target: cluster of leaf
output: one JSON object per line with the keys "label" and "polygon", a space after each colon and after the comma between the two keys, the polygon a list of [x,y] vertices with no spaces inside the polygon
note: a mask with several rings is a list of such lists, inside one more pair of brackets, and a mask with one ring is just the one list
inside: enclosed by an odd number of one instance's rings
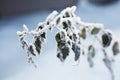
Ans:
{"label": "cluster of leaf", "polygon": [[[114,80],[114,76],[115,78],[113,71],[112,65],[113,59],[112,59],[108,57],[109,53],[106,52],[106,48],[110,47],[110,45],[112,45],[111,49],[112,47],[113,56],[116,56],[119,52],[120,54],[120,47],[118,41],[114,41],[113,40],[112,34],[110,32],[106,31],[104,31],[104,32],[101,36],[101,43],[102,49],[104,56],[103,61],[106,67],[107,67],[111,74],[111,79]],[[92,60],[95,56],[96,52],[95,54],[95,47],[92,45],[91,44],[88,48],[88,62],[90,63],[90,67],[93,67],[93,63],[94,64]],[[95,35],[99,33],[100,29],[96,28],[93,28],[93,30],[91,32],[92,35]],[[112,40],[113,41],[113,45],[112,42]]]}
{"label": "cluster of leaf", "polygon": [[[34,37],[34,42],[28,47],[28,52],[30,52],[33,56],[36,56],[37,54],[40,54],[41,51],[41,46],[43,41],[44,42],[44,40],[46,39],[46,33],[44,32],[40,36],[36,36]],[[36,53],[38,53],[36,54]]]}
{"label": "cluster of leaf", "polygon": [[56,25],[59,25],[60,23],[60,29],[64,31],[62,31],[58,32],[55,37],[57,44],[57,56],[62,62],[66,59],[70,52],[72,50],[75,54],[74,60],[77,61],[79,60],[80,54],[80,40],[78,40],[78,36],[75,30],[75,28],[73,24],[72,19],[68,19],[71,18],[77,17],[76,16],[75,17],[73,13],[74,11],[74,7],[71,11],[70,8],[68,8],[64,10],[60,13],[63,14],[59,16],[56,20]]}
{"label": "cluster of leaf", "polygon": [[[41,46],[42,46],[42,44],[46,40],[46,32],[45,31],[41,33],[40,35],[36,35],[33,37],[34,38],[34,40],[33,42],[32,45],[29,46],[28,51],[34,56],[36,56],[37,54],[40,54],[41,51]],[[40,25],[37,27],[36,32],[37,32],[43,29],[44,26],[43,25]],[[38,53],[36,54],[36,53]]]}

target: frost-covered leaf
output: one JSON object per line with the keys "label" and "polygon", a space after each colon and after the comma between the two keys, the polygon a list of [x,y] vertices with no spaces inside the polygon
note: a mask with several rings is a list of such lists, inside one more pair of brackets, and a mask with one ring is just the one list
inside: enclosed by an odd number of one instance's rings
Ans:
{"label": "frost-covered leaf", "polygon": [[69,54],[70,51],[68,46],[66,45],[65,45],[60,49],[59,47],[57,50],[57,56],[60,60],[62,62],[66,59]]}
{"label": "frost-covered leaf", "polygon": [[73,34],[73,37],[72,37],[75,42],[76,42],[77,38],[77,36],[74,32]]}
{"label": "frost-covered leaf", "polygon": [[43,29],[43,25],[39,25],[36,29],[36,31],[40,31],[39,30]]}
{"label": "frost-covered leaf", "polygon": [[70,15],[67,11],[65,14],[66,17],[70,17]]}
{"label": "frost-covered leaf", "polygon": [[80,54],[80,46],[78,44],[74,43],[72,45],[72,49],[75,54],[75,59],[74,57],[75,61],[79,60]]}
{"label": "frost-covered leaf", "polygon": [[90,45],[88,48],[88,55],[89,53],[92,58],[95,57],[95,48],[92,46],[94,45]]}
{"label": "frost-covered leaf", "polygon": [[66,42],[69,43],[67,44],[71,46],[72,42],[71,44],[71,41]]}
{"label": "frost-covered leaf", "polygon": [[25,38],[21,37],[20,36],[20,41],[22,45],[23,50],[25,47],[25,46],[28,47],[27,41],[23,39]]}
{"label": "frost-covered leaf", "polygon": [[86,29],[84,27],[81,31],[80,37],[83,37],[81,38],[86,39]]}
{"label": "frost-covered leaf", "polygon": [[38,53],[40,53],[41,47],[41,42],[39,38],[38,37],[35,41],[34,46],[35,44],[35,48]]}
{"label": "frost-covered leaf", "polygon": [[62,63],[64,61],[62,55],[62,53],[60,52],[58,53],[57,54],[57,58],[59,58]]}
{"label": "frost-covered leaf", "polygon": [[72,41],[73,37],[72,34],[71,36],[70,34],[69,37]]}
{"label": "frost-covered leaf", "polygon": [[61,31],[62,35],[61,33],[62,38],[65,38],[65,32]]}
{"label": "frost-covered leaf", "polygon": [[114,55],[117,55],[120,51],[120,47],[118,42],[116,42],[118,41],[114,42],[112,49]]}
{"label": "frost-covered leaf", "polygon": [[28,46],[27,42],[24,40],[22,42],[22,48],[25,48],[25,46]]}
{"label": "frost-covered leaf", "polygon": [[103,61],[105,65],[108,69],[110,72],[111,76],[111,80],[115,80],[115,78],[113,70],[111,61],[107,58],[107,57],[103,59]]}
{"label": "frost-covered leaf", "polygon": [[60,48],[61,49],[66,43],[66,41],[64,40],[60,40],[57,45],[59,49]]}
{"label": "frost-covered leaf", "polygon": [[92,67],[93,67],[94,64],[92,59],[95,57],[95,49],[93,45],[90,45],[88,48],[88,52],[87,59],[89,63],[89,66]]}
{"label": "frost-covered leaf", "polygon": [[65,60],[69,54],[70,51],[68,45],[67,47],[66,45],[62,47],[61,51],[63,55],[63,60]]}
{"label": "frost-covered leaf", "polygon": [[55,37],[56,42],[59,42],[60,40],[60,33],[57,33]]}
{"label": "frost-covered leaf", "polygon": [[102,41],[103,47],[108,47],[110,44],[112,40],[111,34],[109,33],[104,33],[102,36]]}
{"label": "frost-covered leaf", "polygon": [[41,35],[41,37],[46,39],[46,33],[44,31]]}
{"label": "frost-covered leaf", "polygon": [[100,28],[96,27],[94,27],[91,32],[91,34],[98,34],[100,30]]}
{"label": "frost-covered leaf", "polygon": [[65,38],[65,34],[62,30],[61,32],[57,33],[55,37],[56,42],[58,42],[64,38]]}
{"label": "frost-covered leaf", "polygon": [[28,48],[28,50],[33,56],[37,56],[36,55],[34,52],[33,46],[31,44]]}
{"label": "frost-covered leaf", "polygon": [[63,29],[65,29],[69,27],[67,23],[67,22],[64,21],[62,24],[63,24]]}
{"label": "frost-covered leaf", "polygon": [[58,17],[58,19],[56,21],[56,25],[58,25],[60,23],[60,19],[62,18]]}
{"label": "frost-covered leaf", "polygon": [[67,20],[69,26],[73,25],[72,24],[70,20]]}
{"label": "frost-covered leaf", "polygon": [[103,50],[104,56],[103,61],[105,65],[108,69],[111,75],[111,80],[114,80],[115,76],[114,77],[114,72],[112,66],[112,61],[108,56],[104,48]]}
{"label": "frost-covered leaf", "polygon": [[40,37],[41,42],[45,42],[45,39],[41,37],[41,39]]}

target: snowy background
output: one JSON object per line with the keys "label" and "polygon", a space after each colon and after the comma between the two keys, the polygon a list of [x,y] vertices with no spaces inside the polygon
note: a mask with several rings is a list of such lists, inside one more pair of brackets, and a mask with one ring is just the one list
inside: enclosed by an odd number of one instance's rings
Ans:
{"label": "snowy background", "polygon": [[[104,65],[98,55],[95,59],[96,65],[95,64],[94,68],[89,68],[87,61],[85,56],[83,56],[79,65],[77,66],[72,66],[73,60],[73,54],[71,53],[70,55],[65,62],[66,63],[61,63],[58,58],[57,60],[56,53],[56,44],[54,38],[56,32],[54,29],[53,32],[48,34],[47,42],[45,43],[43,47],[42,52],[37,58],[36,62],[38,66],[35,68],[31,65],[27,63],[27,55],[25,51],[25,50],[22,49],[19,42],[18,37],[16,33],[17,30],[21,30],[22,32],[22,25],[25,23],[30,29],[34,29],[40,21],[44,21],[45,19],[50,13],[49,11],[44,11],[42,12],[32,13],[30,14],[14,17],[13,18],[0,20],[0,80],[111,80],[110,74],[108,70]],[[102,23],[106,26],[104,27],[107,28],[111,29],[118,38],[120,38],[120,1],[117,2],[117,3],[105,6],[97,6],[90,4],[83,0],[79,4],[78,2],[76,14],[81,17],[82,20],[88,22],[97,22]],[[116,76],[115,80],[120,80],[120,56],[119,54],[116,58],[116,64],[115,62],[113,66],[114,68],[115,76]]]}

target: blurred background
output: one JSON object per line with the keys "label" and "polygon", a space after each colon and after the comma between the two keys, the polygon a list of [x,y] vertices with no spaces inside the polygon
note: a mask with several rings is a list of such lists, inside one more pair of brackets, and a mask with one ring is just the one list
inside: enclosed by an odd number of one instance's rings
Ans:
{"label": "blurred background", "polygon": [[[104,80],[110,80],[110,75],[108,71],[102,63],[96,63],[99,65],[95,65],[95,68],[91,69],[89,67],[85,60],[81,62],[78,66],[72,66],[71,58],[69,59],[63,64],[60,63],[56,56],[56,44],[54,38],[56,31],[54,30],[48,34],[47,41],[44,45],[42,51],[41,55],[37,57],[38,59],[36,63],[38,64],[38,68],[37,69],[35,68],[31,65],[27,63],[27,56],[26,51],[22,49],[17,36],[16,31],[18,30],[22,31],[22,25],[25,24],[29,27],[30,31],[31,30],[35,28],[39,22],[44,21],[47,16],[54,10],[56,10],[59,12],[65,8],[68,7],[75,5],[77,8],[76,15],[80,16],[82,20],[86,22],[99,23],[103,23],[106,29],[111,29],[114,33],[115,35],[120,37],[119,33],[120,29],[120,24],[119,26],[120,20],[120,1],[118,0],[0,0],[0,80],[74,80]],[[120,68],[120,63],[117,63],[115,67],[116,75],[116,79],[114,80],[120,80],[120,71],[119,66]],[[73,56],[72,54],[71,57]]]}

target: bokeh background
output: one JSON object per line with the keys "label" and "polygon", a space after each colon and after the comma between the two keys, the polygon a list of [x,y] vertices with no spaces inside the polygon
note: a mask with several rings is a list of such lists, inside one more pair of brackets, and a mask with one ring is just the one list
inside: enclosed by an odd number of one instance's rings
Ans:
{"label": "bokeh background", "polygon": [[[51,10],[56,10],[59,12],[63,9],[67,7],[75,5],[77,8],[76,15],[80,16],[82,20],[86,22],[99,23],[103,23],[106,29],[111,29],[118,38],[119,39],[120,38],[119,33],[120,35],[120,1],[118,0],[101,0],[102,2],[99,0],[0,0],[0,80],[81,80],[111,80],[109,72],[103,64],[102,62],[98,62],[93,69],[89,68],[88,64],[85,58],[83,56],[83,58],[78,66],[72,66],[73,58],[74,53],[70,55],[69,59],[64,63],[63,64],[57,59],[56,54],[56,44],[54,38],[56,32],[54,29],[52,33],[50,32],[49,32],[46,43],[44,44],[42,49],[42,53],[37,57],[36,62],[38,66],[39,67],[35,68],[31,65],[27,63],[27,56],[26,51],[22,49],[18,39],[18,37],[16,33],[17,29],[22,31],[22,25],[24,24],[28,25],[29,29],[31,30],[35,28],[39,22],[44,21],[47,16],[53,11]],[[115,72],[116,77],[115,80],[120,80],[120,60],[118,57],[118,63],[114,64]]]}

